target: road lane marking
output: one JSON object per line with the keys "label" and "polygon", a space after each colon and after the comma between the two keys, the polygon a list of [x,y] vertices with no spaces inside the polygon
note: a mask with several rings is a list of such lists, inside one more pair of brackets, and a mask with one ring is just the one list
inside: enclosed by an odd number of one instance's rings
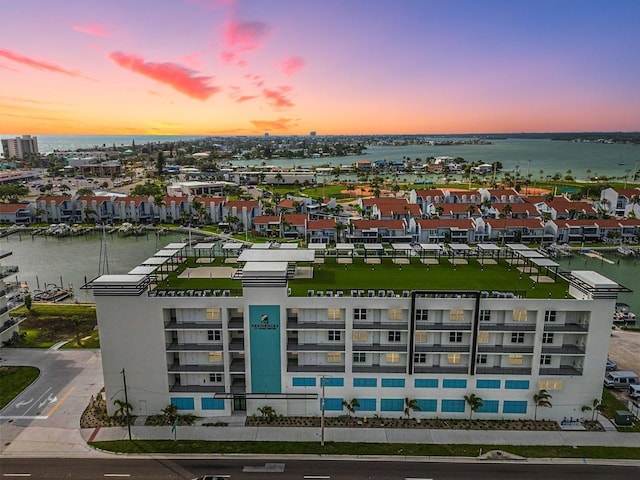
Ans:
{"label": "road lane marking", "polygon": [[70,389],[58,402],[48,413],[47,416],[52,416],[53,414],[62,404],[70,395],[75,389],[75,387],[71,387]]}
{"label": "road lane marking", "polygon": [[315,480],[328,479],[332,478],[330,476],[312,475],[306,475],[302,478],[309,480]]}
{"label": "road lane marking", "polygon": [[37,403],[39,403],[42,398],[49,393],[52,389],[52,387],[49,387],[36,401],[36,402],[24,412],[25,416],[36,404]]}
{"label": "road lane marking", "polygon": [[130,474],[112,474],[106,473],[108,474],[104,474],[104,477],[130,477]]}
{"label": "road lane marking", "polygon": [[20,415],[16,416],[0,416],[0,420],[14,420],[18,419],[35,420],[44,420],[48,419],[48,416],[33,416]]}
{"label": "road lane marking", "polygon": [[29,477],[32,475],[29,473],[2,473],[3,477]]}

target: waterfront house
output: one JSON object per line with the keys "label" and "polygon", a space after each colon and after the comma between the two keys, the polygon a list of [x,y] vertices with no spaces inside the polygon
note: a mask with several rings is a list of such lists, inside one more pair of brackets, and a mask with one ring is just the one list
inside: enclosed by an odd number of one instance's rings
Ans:
{"label": "waterfront house", "polygon": [[308,219],[307,214],[286,213],[282,215],[282,237],[289,239],[306,239],[306,230]]}
{"label": "waterfront house", "polygon": [[34,215],[41,218],[41,221],[47,223],[74,222],[74,202],[71,196],[40,196],[35,199]]}
{"label": "waterfront house", "polygon": [[522,203],[523,201],[518,192],[514,189],[490,189],[482,188],[478,190],[480,195],[480,202],[501,203]]}
{"label": "waterfront house", "polygon": [[270,216],[258,215],[253,220],[254,228],[257,235],[268,237],[281,237],[281,217],[278,215],[274,216]]}
{"label": "waterfront house", "polygon": [[321,219],[317,220],[309,220],[307,223],[307,227],[308,243],[320,243],[327,244],[336,242],[336,221],[332,219]]}
{"label": "waterfront house", "polygon": [[113,216],[114,199],[112,197],[98,196],[80,196],[75,199],[75,204],[76,218],[85,223],[89,222],[100,223],[110,222]]}
{"label": "waterfront house", "polygon": [[482,223],[478,224],[476,219],[448,219],[434,218],[432,219],[412,219],[410,223],[410,230],[413,235],[413,240],[419,243],[474,243],[476,240],[476,230],[482,232]]}
{"label": "waterfront house", "polygon": [[114,199],[114,214],[113,216],[115,221],[138,223],[145,223],[153,221],[154,216],[153,211],[153,197],[120,197]]}
{"label": "waterfront house", "polygon": [[409,192],[409,202],[417,204],[423,212],[427,212],[427,206],[433,203],[447,203],[447,191],[440,189],[414,189]]}
{"label": "waterfront house", "polygon": [[261,201],[257,200],[240,200],[236,201],[226,201],[221,206],[221,223],[230,224],[231,229],[242,230],[250,230],[254,228],[254,220],[256,216],[262,215]]}
{"label": "waterfront house", "polygon": [[485,240],[503,243],[541,243],[544,241],[549,242],[553,241],[551,230],[546,228],[545,222],[538,218],[489,218],[491,219],[483,219],[487,227],[486,231],[487,235]]}
{"label": "waterfront house", "polygon": [[5,224],[29,225],[31,223],[33,216],[33,207],[31,203],[0,203],[0,223]]}
{"label": "waterfront house", "polygon": [[352,231],[347,234],[348,241],[354,243],[394,243],[409,242],[413,239],[407,230],[408,221],[404,219],[384,220],[370,219],[372,220],[353,220],[351,223],[352,227]]}
{"label": "waterfront house", "polygon": [[640,218],[640,188],[628,189],[623,189],[607,188],[602,190],[600,200],[602,205],[606,205],[608,211],[617,216],[622,217],[629,217],[630,212],[633,212],[632,216],[636,218]]}

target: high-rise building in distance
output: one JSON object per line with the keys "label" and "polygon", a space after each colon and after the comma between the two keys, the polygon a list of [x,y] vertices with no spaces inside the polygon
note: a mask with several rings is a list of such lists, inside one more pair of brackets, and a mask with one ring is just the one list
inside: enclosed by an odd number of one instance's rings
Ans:
{"label": "high-rise building in distance", "polygon": [[37,141],[37,137],[33,137],[30,135],[24,135],[21,137],[6,139],[2,139],[2,146],[5,158],[16,158],[21,159],[31,154],[37,154],[39,153]]}

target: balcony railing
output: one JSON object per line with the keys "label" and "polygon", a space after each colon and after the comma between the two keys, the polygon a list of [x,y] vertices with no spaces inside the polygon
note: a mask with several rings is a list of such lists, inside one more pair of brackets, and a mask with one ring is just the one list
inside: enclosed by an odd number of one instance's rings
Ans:
{"label": "balcony railing", "polygon": [[419,321],[415,323],[418,330],[439,331],[471,331],[471,324],[467,322],[431,322]]}
{"label": "balcony railing", "polygon": [[498,354],[503,353],[507,354],[512,353],[533,354],[534,346],[532,345],[482,345],[478,346],[478,353],[489,353]]}
{"label": "balcony railing", "polygon": [[392,344],[388,343],[358,343],[354,342],[352,348],[354,352],[407,352],[407,345],[402,343],[396,343]]}
{"label": "balcony railing", "polygon": [[352,369],[353,373],[406,373],[407,368],[406,365],[399,365],[395,366],[385,365],[379,365],[353,365]]}
{"label": "balcony railing", "polygon": [[195,343],[171,343],[166,345],[166,351],[169,352],[192,351],[220,351],[224,348],[222,342],[218,342],[214,343],[210,343],[203,344]]}
{"label": "balcony railing", "polygon": [[566,324],[561,324],[545,323],[544,330],[545,332],[549,332],[586,333],[588,332],[588,325],[574,323]]}
{"label": "balcony railing", "polygon": [[203,330],[222,329],[222,323],[220,319],[215,321],[191,322],[181,322],[171,321],[165,324],[165,330]]}
{"label": "balcony railing", "polygon": [[502,331],[506,332],[517,331],[536,331],[536,324],[528,322],[514,323],[498,323],[480,322],[480,331],[495,331],[499,332]]}
{"label": "balcony railing", "polygon": [[310,352],[314,351],[323,352],[336,352],[334,351],[345,352],[345,343],[310,343],[300,344],[296,342],[289,341],[287,345],[287,351],[293,351]]}
{"label": "balcony railing", "polygon": [[404,331],[408,330],[408,321],[363,321],[359,320],[353,322],[353,328],[359,330],[385,330]]}
{"label": "balcony railing", "polygon": [[345,329],[345,321],[331,321],[333,322],[325,321],[312,321],[307,322],[291,321],[290,318],[287,322],[287,330],[301,330],[305,329],[316,330],[341,330]]}
{"label": "balcony railing", "polygon": [[540,368],[540,375],[553,375],[574,376],[578,376],[582,375],[582,369],[577,368],[570,365],[562,365],[558,368]]}
{"label": "balcony railing", "polygon": [[427,366],[416,364],[414,367],[414,373],[426,373],[439,374],[437,373],[446,374],[467,374],[469,367],[465,365],[463,366]]}
{"label": "balcony railing", "polygon": [[224,393],[226,388],[222,385],[185,385],[175,384],[170,387],[170,392],[175,393]]}
{"label": "balcony railing", "polygon": [[288,372],[304,372],[325,373],[345,373],[345,365],[299,365],[296,363],[288,362],[287,369]]}
{"label": "balcony railing", "polygon": [[584,355],[585,351],[584,347],[579,346],[572,344],[564,344],[561,346],[542,346],[542,354],[556,354],[579,355]]}
{"label": "balcony railing", "polygon": [[476,367],[476,373],[479,374],[504,375],[531,375],[531,367],[504,367],[500,366],[488,367]]}
{"label": "balcony railing", "polygon": [[168,373],[197,373],[220,372],[224,372],[224,364],[211,364],[189,365],[183,365],[174,363],[167,366]]}
{"label": "balcony railing", "polygon": [[468,353],[470,350],[470,344],[450,344],[446,345],[434,344],[432,345],[416,344],[415,348],[415,352],[448,353]]}

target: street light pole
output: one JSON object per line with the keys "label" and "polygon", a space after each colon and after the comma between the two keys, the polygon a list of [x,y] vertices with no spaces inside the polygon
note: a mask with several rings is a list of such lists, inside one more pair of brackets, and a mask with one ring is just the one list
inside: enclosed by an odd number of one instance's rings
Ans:
{"label": "street light pole", "polygon": [[325,378],[323,375],[321,378],[321,385],[322,389],[321,396],[321,447],[324,447],[325,443],[325,386]]}
{"label": "street light pole", "polygon": [[123,376],[124,392],[125,398],[125,406],[127,414],[127,419],[128,437],[131,442],[132,439],[131,430],[130,411],[128,399],[128,394],[127,389],[126,378],[125,369],[123,368],[122,372],[121,372]]}

